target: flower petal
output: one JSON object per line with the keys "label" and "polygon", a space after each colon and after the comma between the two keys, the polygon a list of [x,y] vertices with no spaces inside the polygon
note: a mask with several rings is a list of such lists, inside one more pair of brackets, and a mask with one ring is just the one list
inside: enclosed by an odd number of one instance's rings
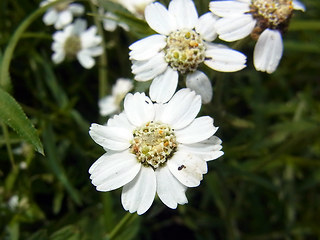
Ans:
{"label": "flower petal", "polygon": [[177,204],[184,204],[188,202],[187,198],[186,197],[185,192],[187,188],[176,179],[172,174],[167,166],[162,166],[164,167],[157,168],[155,172],[156,173],[157,185],[157,193],[161,201],[170,208],[175,209],[177,206]]}
{"label": "flower petal", "polygon": [[225,41],[229,42],[241,39],[249,35],[253,30],[256,24],[256,20],[253,19],[251,15],[239,15],[237,16],[227,17],[219,19],[216,23],[215,26],[217,30],[216,30],[219,35],[219,38]]}
{"label": "flower petal", "polygon": [[208,139],[198,143],[190,144],[180,144],[178,148],[182,151],[189,152],[198,156],[206,161],[214,160],[224,154],[221,150],[222,148],[221,144],[222,142],[218,137],[214,136],[213,136]]}
{"label": "flower petal", "polygon": [[273,73],[276,69],[279,63],[282,56],[283,50],[283,46],[281,33],[277,30],[275,30],[265,29],[261,35],[259,37],[254,49],[254,65],[256,69],[256,70],[265,72],[270,73],[268,74]]}
{"label": "flower petal", "polygon": [[154,34],[154,35],[149,36],[138,41],[137,41],[129,46],[129,49],[132,51],[128,54],[130,55],[130,59],[137,60],[147,60],[154,56],[162,50],[166,45],[166,37],[163,35],[158,34]]}
{"label": "flower petal", "polygon": [[90,51],[88,49],[84,49],[80,51],[77,54],[77,58],[79,62],[84,68],[89,69],[93,67],[95,63],[95,61],[90,54]]}
{"label": "flower petal", "polygon": [[134,129],[136,127],[132,125],[129,121],[125,113],[123,112],[118,115],[114,115],[113,117],[108,119],[107,126],[114,127],[120,127],[128,129],[131,133]]}
{"label": "flower petal", "polygon": [[188,144],[200,142],[207,139],[213,135],[217,130],[218,129],[214,127],[212,118],[208,116],[204,116],[202,117],[196,118],[193,122],[186,127],[182,129],[174,131],[177,139],[177,142],[184,144]]}
{"label": "flower petal", "polygon": [[206,51],[206,58],[209,60],[205,60],[205,64],[209,67],[217,71],[224,72],[233,72],[238,71],[246,67],[245,62],[246,64],[246,56],[240,52],[232,49],[226,48],[216,47],[218,48],[211,48]]}
{"label": "flower petal", "polygon": [[127,149],[131,145],[130,141],[133,137],[132,132],[124,128],[117,127],[105,126],[97,124],[96,125],[95,123],[91,125],[89,133],[91,137],[96,143],[105,148],[113,150],[119,151]]}
{"label": "flower petal", "polygon": [[112,114],[116,112],[120,109],[120,105],[119,107],[116,103],[116,100],[114,96],[107,96],[99,100],[98,104],[100,111],[100,115],[103,116],[107,116]]}
{"label": "flower petal", "polygon": [[185,127],[193,121],[200,110],[201,106],[201,97],[194,92],[189,89],[185,88],[178,91],[166,105],[159,115],[158,117],[161,122],[169,124],[172,128],[176,129],[180,129]]}
{"label": "flower petal", "polygon": [[157,2],[148,5],[145,9],[145,18],[148,24],[152,29],[161,34],[167,35],[171,32],[176,29],[176,23],[174,18],[163,5]]}
{"label": "flower petal", "polygon": [[188,74],[186,78],[186,86],[192,90],[193,90],[198,94],[201,96],[202,102],[203,103],[205,104],[210,102],[213,94],[212,85],[209,79],[204,73],[199,71],[195,71],[195,72]]}
{"label": "flower petal", "polygon": [[156,179],[154,171],[151,167],[144,167],[142,166],[138,175],[130,182],[124,186],[122,191],[121,200],[124,209],[129,211],[130,213],[137,212],[138,215],[145,213],[151,206],[155,196],[156,192]]}
{"label": "flower petal", "polygon": [[195,6],[192,0],[172,0],[169,4],[168,10],[171,15],[174,16],[177,24],[177,28],[180,29],[193,29],[195,26],[197,22],[198,18],[198,14]]}
{"label": "flower petal", "polygon": [[199,18],[195,27],[196,31],[201,35],[204,40],[209,41],[213,41],[217,36],[216,27],[215,29],[215,24],[218,18],[218,17],[211,13],[212,12],[208,12],[204,14]]}
{"label": "flower petal", "polygon": [[143,93],[135,93],[134,95],[130,93],[126,95],[124,102],[124,110],[128,119],[132,124],[136,126],[140,126],[154,119],[155,113],[152,101]]}
{"label": "flower petal", "polygon": [[60,11],[59,16],[57,20],[54,25],[56,29],[60,29],[67,25],[71,23],[73,18],[72,14],[69,10],[65,10],[61,12]]}
{"label": "flower petal", "polygon": [[98,191],[110,191],[118,188],[123,186],[129,182],[133,180],[140,170],[141,164],[136,160],[136,156],[132,154],[127,150],[123,152],[111,154],[104,154],[93,164],[89,170],[90,175],[91,174],[90,178]]}
{"label": "flower petal", "polygon": [[297,0],[293,0],[292,2],[293,4],[293,8],[296,10],[300,10],[304,12],[306,10],[305,5],[301,3],[301,2]]}
{"label": "flower petal", "polygon": [[65,56],[65,53],[62,51],[59,51],[55,52],[52,56],[52,60],[55,64],[59,64],[60,63],[64,60]]}
{"label": "flower petal", "polygon": [[152,81],[149,92],[150,98],[154,101],[158,103],[164,103],[170,100],[174,93],[175,93],[178,83],[178,72],[169,67],[168,67],[166,71],[162,74],[158,76]]}
{"label": "flower petal", "polygon": [[150,80],[154,78],[158,75],[162,73],[167,69],[168,65],[164,58],[164,52],[160,52],[150,59],[145,61],[133,61],[132,69],[132,73],[135,74],[135,80],[140,81],[146,81]]}
{"label": "flower petal", "polygon": [[230,0],[228,1],[211,1],[209,4],[209,9],[216,15],[220,17],[224,17],[231,16],[240,15],[250,11],[250,7],[249,3]]}
{"label": "flower petal", "polygon": [[76,3],[71,3],[69,6],[69,10],[75,15],[81,15],[85,12],[83,11],[85,10],[83,5]]}
{"label": "flower petal", "polygon": [[55,23],[58,17],[58,12],[51,8],[49,9],[48,9],[46,13],[43,16],[43,22],[47,25],[51,25]]}
{"label": "flower petal", "polygon": [[207,162],[197,156],[187,152],[181,151],[178,150],[173,156],[167,163],[167,165],[169,168],[171,173],[184,185],[188,187],[195,187],[199,185],[203,177],[201,176],[206,173],[207,173]]}

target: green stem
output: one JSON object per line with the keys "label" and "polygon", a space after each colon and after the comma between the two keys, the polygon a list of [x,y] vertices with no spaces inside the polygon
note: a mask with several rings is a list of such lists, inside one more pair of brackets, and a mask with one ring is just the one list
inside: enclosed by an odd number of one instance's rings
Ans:
{"label": "green stem", "polygon": [[128,212],[114,228],[111,232],[112,233],[108,234],[107,239],[110,240],[114,239],[117,235],[129,221],[138,216],[136,215],[138,214],[132,214]]}
{"label": "green stem", "polygon": [[[103,51],[102,55],[99,58],[99,98],[100,98],[104,97],[107,93],[108,80],[107,63],[107,56],[106,51]],[[104,33],[98,11],[96,7],[92,2],[93,1],[89,0],[89,2],[91,9],[92,13],[93,11],[94,22],[97,27],[98,31],[98,34],[101,36],[102,40],[102,45],[105,50],[105,43],[104,34]]]}
{"label": "green stem", "polygon": [[5,140],[8,153],[11,164],[13,169],[17,168],[15,163],[13,154],[10,142],[10,138],[8,130],[7,125],[6,125],[3,123],[1,123],[2,127]]}
{"label": "green stem", "polygon": [[65,0],[59,0],[39,8],[30,15],[21,23],[12,36],[5,50],[0,68],[0,87],[9,92],[12,90],[12,86],[9,74],[9,69],[13,54],[19,40],[22,36],[22,35],[25,31],[31,24],[34,21],[46,11],[47,9],[60,2],[67,1]]}

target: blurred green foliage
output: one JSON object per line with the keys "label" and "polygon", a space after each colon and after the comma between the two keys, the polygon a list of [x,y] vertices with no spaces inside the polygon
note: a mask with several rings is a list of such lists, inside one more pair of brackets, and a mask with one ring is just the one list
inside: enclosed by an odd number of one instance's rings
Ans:
{"label": "blurred green foliage", "polygon": [[[271,75],[254,71],[252,61],[254,41],[248,39],[232,45],[248,55],[248,67],[237,73],[218,73],[205,69],[214,84],[214,98],[211,104],[203,106],[201,114],[213,116],[216,126],[220,127],[217,134],[223,141],[224,156],[208,164],[209,170],[199,188],[187,190],[189,203],[174,210],[169,209],[157,199],[149,211],[142,216],[126,214],[120,203],[120,190],[105,193],[97,192],[89,180],[88,168],[104,151],[92,141],[88,134],[89,125],[93,122],[103,123],[107,119],[99,117],[97,102],[100,97],[110,92],[111,86],[119,76],[132,78],[128,56],[128,45],[152,32],[143,21],[138,20],[118,6],[102,0],[104,7],[116,12],[120,18],[131,26],[132,31],[126,32],[121,29],[111,32],[104,32],[105,54],[92,70],[85,70],[75,61],[54,65],[50,59],[53,28],[44,25],[40,16],[32,21],[18,40],[9,69],[12,86],[11,95],[19,104],[37,130],[43,145],[45,155],[38,154],[25,138],[3,124],[0,133],[0,239],[52,240],[125,239],[187,239],[206,240],[210,239],[281,240],[311,240],[320,239],[320,18],[320,2],[316,0],[305,0],[306,12],[295,12],[289,30],[284,38],[284,54],[277,71]],[[0,0],[0,58],[1,60],[13,34],[39,6],[39,0]],[[82,1],[88,11],[86,17],[91,24],[100,23],[95,8],[90,2]],[[208,10],[208,1],[196,1],[200,15]],[[149,86],[136,83],[135,90],[144,91]]]}

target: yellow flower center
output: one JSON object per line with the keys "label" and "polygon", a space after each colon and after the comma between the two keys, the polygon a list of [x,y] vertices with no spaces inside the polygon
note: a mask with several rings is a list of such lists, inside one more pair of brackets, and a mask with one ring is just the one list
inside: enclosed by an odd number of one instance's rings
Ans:
{"label": "yellow flower center", "polygon": [[291,16],[292,16],[293,6],[292,0],[252,0],[250,7],[250,12],[257,21],[256,27],[253,32],[259,35],[263,30],[267,28],[280,30],[282,32],[286,32]]}
{"label": "yellow flower center", "polygon": [[173,130],[167,124],[151,122],[149,122],[142,126],[135,129],[133,133],[134,138],[133,138],[130,149],[131,153],[135,154],[138,161],[145,166],[155,168],[162,166],[167,160],[171,158],[176,150],[177,146],[176,138]]}
{"label": "yellow flower center", "polygon": [[203,41],[200,35],[193,30],[180,30],[173,32],[168,36],[166,40],[167,44],[166,48],[164,49],[165,53],[165,59],[173,69],[178,71],[183,74],[189,72],[193,72],[197,69],[198,65],[204,61],[205,57],[205,46]]}
{"label": "yellow flower center", "polygon": [[64,48],[65,52],[67,58],[74,58],[76,55],[81,49],[82,48],[81,43],[80,37],[75,35],[70,35],[66,40],[64,44]]}

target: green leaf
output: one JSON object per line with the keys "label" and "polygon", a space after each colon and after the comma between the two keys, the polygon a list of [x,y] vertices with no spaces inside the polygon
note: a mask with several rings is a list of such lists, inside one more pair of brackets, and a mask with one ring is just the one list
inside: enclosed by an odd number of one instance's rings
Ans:
{"label": "green leaf", "polygon": [[44,155],[43,147],[36,130],[33,126],[30,121],[25,114],[20,106],[11,95],[10,96],[7,92],[0,88],[0,120],[12,128],[24,139],[30,143],[34,146],[35,150]]}

